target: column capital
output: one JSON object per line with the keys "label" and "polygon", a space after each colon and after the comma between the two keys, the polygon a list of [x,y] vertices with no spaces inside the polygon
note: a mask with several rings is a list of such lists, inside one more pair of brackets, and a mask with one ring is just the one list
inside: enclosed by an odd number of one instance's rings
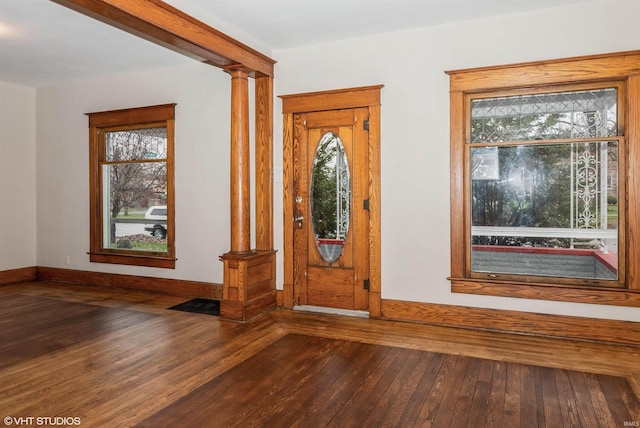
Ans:
{"label": "column capital", "polygon": [[241,64],[233,64],[223,68],[223,71],[231,75],[232,79],[235,78],[242,78],[246,79],[250,76],[253,71],[245,66]]}

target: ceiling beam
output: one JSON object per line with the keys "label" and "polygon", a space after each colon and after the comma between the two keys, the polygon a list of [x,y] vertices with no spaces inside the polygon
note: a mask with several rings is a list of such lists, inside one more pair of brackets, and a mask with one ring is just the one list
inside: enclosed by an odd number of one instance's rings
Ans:
{"label": "ceiling beam", "polygon": [[227,35],[207,25],[174,7],[160,0],[50,0],[54,2],[153,42],[203,62],[222,68],[241,65],[250,70],[252,75],[261,75],[273,77],[275,60],[247,46]]}

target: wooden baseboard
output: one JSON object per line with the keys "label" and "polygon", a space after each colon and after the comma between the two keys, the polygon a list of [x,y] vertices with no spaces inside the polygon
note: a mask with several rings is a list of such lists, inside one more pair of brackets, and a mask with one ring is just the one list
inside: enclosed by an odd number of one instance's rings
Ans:
{"label": "wooden baseboard", "polygon": [[391,300],[382,300],[381,307],[381,314],[383,319],[398,321],[405,321],[437,325],[466,328],[490,331],[549,337],[636,346],[640,346],[640,323],[635,322],[532,313],[502,310]]}
{"label": "wooden baseboard", "polygon": [[[640,346],[640,323],[635,322],[512,311],[382,299],[380,313],[382,319],[510,333],[636,346]],[[28,267],[0,272],[0,285],[37,280],[85,285],[114,287],[165,293],[190,297],[222,299],[222,284],[212,283],[94,272],[42,267]],[[268,306],[283,305],[282,289],[268,296]],[[251,319],[255,314],[253,305],[244,305],[241,309],[244,319]],[[260,301],[260,307],[264,306],[265,302]]]}
{"label": "wooden baseboard", "polygon": [[216,299],[222,299],[222,284],[173,279],[95,272],[43,267],[35,268],[36,273],[32,279],[46,281],[98,286],[113,287],[165,293],[189,297],[198,297]]}
{"label": "wooden baseboard", "polygon": [[24,267],[26,268],[12,269],[13,270],[0,271],[0,285],[22,282],[32,281],[36,279],[36,267]]}

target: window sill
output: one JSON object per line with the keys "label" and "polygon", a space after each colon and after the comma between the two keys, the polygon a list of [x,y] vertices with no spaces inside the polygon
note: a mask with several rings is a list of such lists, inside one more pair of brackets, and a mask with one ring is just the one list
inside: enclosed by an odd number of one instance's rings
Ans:
{"label": "window sill", "polygon": [[451,285],[451,292],[456,293],[471,294],[518,298],[594,304],[619,306],[640,307],[640,292],[635,290],[611,288],[595,288],[591,286],[582,286],[546,284],[519,283],[508,281],[495,281],[483,279],[459,278],[450,277]]}
{"label": "window sill", "polygon": [[101,263],[117,264],[160,268],[175,269],[175,258],[169,258],[153,256],[135,255],[109,254],[99,253],[89,253],[90,258],[90,262]]}

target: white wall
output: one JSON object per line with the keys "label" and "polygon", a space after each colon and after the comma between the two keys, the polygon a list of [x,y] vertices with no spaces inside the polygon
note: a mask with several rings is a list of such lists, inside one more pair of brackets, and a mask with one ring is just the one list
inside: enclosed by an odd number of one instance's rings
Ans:
{"label": "white wall", "polygon": [[36,142],[35,118],[36,106],[36,91],[32,88],[0,82],[0,271],[35,266],[36,256],[36,173],[35,164]]}
{"label": "white wall", "polygon": [[[275,95],[380,84],[386,85],[382,90],[382,298],[403,300],[640,321],[640,309],[458,294],[451,293],[448,278],[450,264],[449,217],[449,108],[447,70],[629,50],[640,48],[640,26],[635,22],[640,13],[640,2],[633,0],[600,0],[573,6],[457,23],[287,50],[276,50],[273,54],[276,64]],[[276,152],[276,189],[282,189],[281,143]],[[274,142],[282,142],[281,121],[276,120]],[[282,249],[282,228],[276,221],[277,248]],[[277,194],[275,219],[281,218],[282,199]],[[274,110],[281,113],[281,105],[278,99]]]}
{"label": "white wall", "polygon": [[[230,78],[209,65],[195,64],[171,69],[82,82],[37,90],[37,156],[34,152],[33,119],[33,91],[0,85],[0,109],[8,109],[4,93],[24,103],[19,120],[10,120],[7,111],[0,115],[2,134],[6,125],[22,127],[28,132],[11,132],[12,142],[0,136],[0,165],[2,169],[0,220],[9,214],[26,239],[16,239],[18,233],[0,221],[0,240],[19,243],[0,247],[0,270],[32,265],[203,281],[222,282],[222,264],[217,257],[229,249],[229,106]],[[634,20],[640,15],[640,3],[635,0],[597,0],[579,5],[412,30],[295,49],[274,51],[272,57],[277,60],[275,86],[276,95],[378,84],[384,84],[382,102],[382,296],[391,299],[640,321],[640,309],[456,294],[451,293],[449,281],[449,125],[448,80],[445,70],[636,49],[640,48],[640,28]],[[176,102],[176,243],[178,260],[175,270],[89,263],[88,134],[86,112]],[[275,234],[278,253],[278,288],[282,288],[282,150],[281,103],[275,102]],[[37,199],[37,257],[35,261],[32,208],[20,214],[5,212],[26,194],[28,207],[33,208]],[[8,162],[7,146],[17,139],[23,144]],[[22,177],[24,182],[18,190],[5,181]]]}
{"label": "white wall", "polygon": [[[195,62],[190,65],[168,69],[87,81],[37,89],[37,200],[38,228],[37,265],[40,266],[223,283],[222,264],[217,257],[229,250],[229,204],[230,76],[214,67]],[[176,207],[175,217],[177,262],[175,270],[91,263],[87,254],[89,247],[88,119],[85,113],[160,104],[176,102],[175,155],[175,185]],[[65,264],[68,255],[71,264]]]}

